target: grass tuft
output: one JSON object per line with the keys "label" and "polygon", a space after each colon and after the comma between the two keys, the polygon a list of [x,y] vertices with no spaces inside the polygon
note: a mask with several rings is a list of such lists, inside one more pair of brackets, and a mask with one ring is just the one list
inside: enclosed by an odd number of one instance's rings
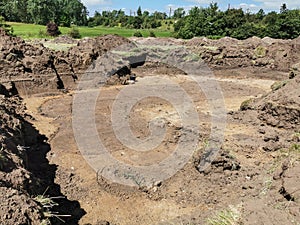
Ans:
{"label": "grass tuft", "polygon": [[65,223],[65,221],[61,218],[64,217],[69,217],[72,215],[61,215],[56,212],[51,211],[51,207],[52,209],[55,205],[56,206],[60,205],[53,200],[55,199],[62,198],[64,197],[51,197],[45,196],[45,194],[48,189],[48,187],[45,192],[41,195],[36,196],[34,199],[34,200],[42,205],[44,211],[43,212],[44,216],[46,219],[42,221],[42,224],[46,225],[51,224],[49,220],[49,218],[55,217],[56,218],[62,222]]}
{"label": "grass tuft", "polygon": [[219,212],[212,218],[210,218],[207,220],[207,224],[210,225],[237,225],[241,224],[241,214],[239,208],[240,207],[236,208],[232,206],[229,206],[229,209],[223,210]]}

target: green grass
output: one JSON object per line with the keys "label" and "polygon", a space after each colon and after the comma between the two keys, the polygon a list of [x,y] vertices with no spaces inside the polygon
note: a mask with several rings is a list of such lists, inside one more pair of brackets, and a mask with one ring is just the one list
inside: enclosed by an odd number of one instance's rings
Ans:
{"label": "green grass", "polygon": [[[61,222],[65,223],[65,221],[61,218],[64,217],[69,217],[72,215],[60,215],[56,213],[51,211],[51,207],[52,209],[55,205],[56,206],[60,205],[52,200],[56,198],[54,197],[49,197],[45,196],[45,193],[48,189],[48,187],[43,194],[44,195],[39,195],[34,198],[33,200],[34,200],[39,203],[40,203],[43,208],[43,212],[44,216],[46,219],[42,221],[41,225],[46,225],[51,224],[49,220],[49,218],[54,217],[61,221]],[[61,197],[55,197],[58,198],[63,198]]]}
{"label": "green grass", "polygon": [[212,218],[209,218],[207,221],[207,225],[234,225],[241,224],[241,214],[239,210],[239,206],[238,208],[234,208],[233,206],[230,206],[229,209],[226,209],[219,212]]}
{"label": "green grass", "polygon": [[290,80],[285,80],[281,81],[278,81],[274,83],[271,87],[272,91],[274,91],[278,90],[286,85],[289,81]]}
{"label": "green grass", "polygon": [[[125,37],[132,37],[137,30],[135,29],[131,29],[115,27],[110,28],[106,27],[99,26],[97,27],[78,27],[80,33],[82,37],[94,37],[107,34],[116,34]],[[13,27],[14,33],[17,36],[19,36],[25,39],[44,38],[50,38],[45,35],[46,27],[41,25],[29,24],[20,23],[12,22],[6,22]],[[157,37],[168,37],[172,36],[172,31],[163,29],[152,29],[156,36]],[[63,35],[65,35],[69,32],[71,28],[65,27],[61,27],[59,28]],[[149,37],[150,30],[145,30],[141,29],[140,31],[143,35],[143,37]]]}

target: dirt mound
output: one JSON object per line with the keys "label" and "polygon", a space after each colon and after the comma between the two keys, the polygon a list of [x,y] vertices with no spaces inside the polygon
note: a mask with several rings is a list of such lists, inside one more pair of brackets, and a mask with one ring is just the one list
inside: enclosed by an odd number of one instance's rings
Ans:
{"label": "dirt mound", "polygon": [[298,74],[299,68],[295,64],[291,71],[293,76],[289,75],[292,79],[275,82],[272,86],[272,91],[262,97],[250,99],[243,102],[240,107],[240,111],[233,114],[234,118],[257,127],[257,136],[256,141],[263,150],[269,152],[276,152],[283,149],[289,149],[293,144],[298,145],[300,142],[298,135],[300,128],[300,77]]}
{"label": "dirt mound", "polygon": [[300,76],[296,76],[295,78],[288,80],[276,83],[273,87],[275,90],[267,95],[267,96],[254,102],[251,107],[256,108],[259,112],[259,118],[268,125],[280,128],[296,130],[300,128]]}
{"label": "dirt mound", "polygon": [[268,38],[261,39],[257,37],[253,37],[242,41],[232,38],[226,37],[218,40],[213,40],[205,38],[194,38],[186,42],[186,46],[190,47],[192,50],[197,52],[201,57],[206,62],[213,68],[228,68],[247,67],[251,66],[256,67],[262,67],[274,69],[282,71],[286,71],[298,60],[300,56],[299,52],[300,46],[299,38],[292,40],[279,40]]}
{"label": "dirt mound", "polygon": [[42,65],[42,61],[50,55],[50,52],[41,45],[39,46],[33,46],[25,43],[25,41],[20,38],[16,37],[12,37],[8,35],[3,31],[0,32],[1,37],[0,41],[0,45],[1,53],[0,51],[1,66],[1,70],[0,75],[2,79],[9,77],[19,76],[24,74],[26,78],[32,73],[37,72],[41,73],[46,72],[50,72],[44,69]]}
{"label": "dirt mound", "polygon": [[[12,96],[11,92],[1,85],[0,92],[0,191],[0,224],[40,224],[44,221],[51,220],[52,209],[64,215],[74,215],[70,221],[76,222],[84,213],[76,202],[72,202],[63,197],[64,196],[60,191],[60,187],[54,183],[55,171],[55,166],[50,165],[46,155],[50,148],[46,142],[46,138],[37,131],[30,122],[33,118],[25,112],[25,107],[18,96]],[[62,196],[61,199],[54,203],[47,195],[56,196]],[[78,212],[66,212],[65,209],[69,207],[77,208]],[[57,208],[48,208],[51,204]],[[53,222],[61,224],[54,219]]]}
{"label": "dirt mound", "polygon": [[9,82],[13,82],[19,91],[22,92],[26,91],[31,93],[38,92],[42,90],[54,90],[59,86],[59,82],[60,78],[55,72],[55,67],[54,63],[56,58],[53,52],[46,48],[41,44],[33,45],[25,43],[25,41],[20,38],[16,37],[12,37],[8,35],[4,32],[1,32],[0,47],[1,50],[0,55],[0,82],[3,83]]}
{"label": "dirt mound", "polygon": [[70,48],[68,52],[68,55],[70,59],[69,61],[76,67],[78,67],[78,69],[83,69],[81,70],[87,69],[88,66],[101,55],[112,49],[122,45],[131,43],[128,39],[114,35],[104,35],[106,36],[101,36],[94,38],[85,38],[79,41],[77,45],[77,46]]}
{"label": "dirt mound", "polygon": [[[86,38],[78,42],[77,46],[70,48],[68,52],[62,51],[53,51],[45,47],[41,44],[36,44],[32,45],[17,37],[12,37],[6,34],[2,29],[0,32],[1,37],[0,42],[0,83],[10,82],[14,83],[21,94],[24,95],[53,91],[57,91],[57,89],[68,89],[74,87],[75,83],[74,83],[85,71],[92,62],[98,58],[98,57],[111,49],[126,43],[131,43],[127,39],[112,35],[103,36],[95,38]],[[74,42],[74,40],[63,36],[53,40],[56,42]]]}
{"label": "dirt mound", "polygon": [[0,113],[1,117],[0,126],[0,193],[0,223],[11,224],[28,224],[34,221],[35,225],[44,218],[42,206],[40,205],[31,198],[28,191],[33,187],[34,179],[31,173],[26,169],[27,157],[23,134],[20,132],[25,128],[21,118],[24,114],[24,108],[21,103],[19,98],[6,98],[2,96],[0,99]]}

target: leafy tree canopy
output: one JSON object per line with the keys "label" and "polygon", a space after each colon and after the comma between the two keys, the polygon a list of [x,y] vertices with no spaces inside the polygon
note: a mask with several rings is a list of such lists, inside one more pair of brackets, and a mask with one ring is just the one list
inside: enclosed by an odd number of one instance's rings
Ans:
{"label": "leafy tree canopy", "polygon": [[87,9],[80,0],[2,0],[0,3],[0,11],[2,16],[8,21],[20,22],[29,23],[33,23],[45,25],[50,21],[52,21],[60,25],[66,26],[70,26],[71,24],[82,25],[87,25]]}

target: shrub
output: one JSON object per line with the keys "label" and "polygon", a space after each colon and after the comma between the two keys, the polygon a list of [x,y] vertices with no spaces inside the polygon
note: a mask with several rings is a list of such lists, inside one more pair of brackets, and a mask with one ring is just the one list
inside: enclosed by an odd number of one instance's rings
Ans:
{"label": "shrub", "polygon": [[38,33],[38,36],[41,38],[43,38],[47,36],[47,34],[44,30],[40,29]]}
{"label": "shrub", "polygon": [[78,28],[73,26],[68,33],[69,36],[73,38],[77,39],[81,38],[81,36]]}
{"label": "shrub", "polygon": [[156,37],[155,33],[152,31],[150,31],[149,36],[152,37]]}
{"label": "shrub", "polygon": [[13,28],[5,23],[4,17],[0,16],[0,28],[1,28],[9,35],[13,35]]}
{"label": "shrub", "polygon": [[47,34],[51,36],[57,36],[61,34],[61,31],[60,33],[59,28],[57,24],[53,22],[49,22],[46,26],[47,26]]}
{"label": "shrub", "polygon": [[136,31],[133,35],[133,36],[138,37],[143,37],[142,33],[140,31]]}

